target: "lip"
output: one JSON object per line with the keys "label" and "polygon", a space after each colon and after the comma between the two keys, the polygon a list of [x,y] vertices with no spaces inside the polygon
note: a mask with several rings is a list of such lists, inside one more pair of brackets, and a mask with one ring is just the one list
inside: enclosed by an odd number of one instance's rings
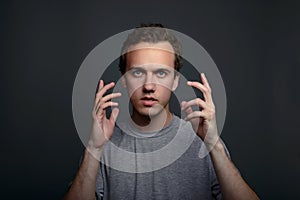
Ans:
{"label": "lip", "polygon": [[144,96],[146,97],[141,98],[141,101],[144,106],[152,106],[157,103],[158,100],[153,97],[149,96]]}

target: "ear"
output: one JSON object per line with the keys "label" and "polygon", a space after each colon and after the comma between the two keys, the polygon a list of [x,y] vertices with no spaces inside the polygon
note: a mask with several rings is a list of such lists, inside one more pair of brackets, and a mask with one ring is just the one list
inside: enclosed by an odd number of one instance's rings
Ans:
{"label": "ear", "polygon": [[121,80],[122,86],[125,88],[127,88],[126,80],[125,75],[122,75]]}
{"label": "ear", "polygon": [[179,83],[179,73],[178,72],[174,72],[176,73],[173,84],[172,89],[173,93],[177,88]]}

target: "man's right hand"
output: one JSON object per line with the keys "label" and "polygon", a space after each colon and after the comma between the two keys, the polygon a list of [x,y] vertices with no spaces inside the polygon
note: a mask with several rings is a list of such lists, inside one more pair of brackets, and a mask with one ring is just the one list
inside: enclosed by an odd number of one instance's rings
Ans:
{"label": "man's right hand", "polygon": [[114,98],[120,97],[122,93],[113,93],[105,95],[105,94],[109,89],[113,88],[115,84],[113,82],[104,86],[103,80],[100,80],[98,90],[95,98],[94,107],[92,112],[93,122],[92,126],[92,130],[88,144],[84,155],[83,160],[74,180],[69,190],[64,197],[64,200],[72,200],[95,199],[95,191],[96,185],[97,175],[99,168],[100,163],[99,161],[102,151],[104,145],[111,137],[113,133],[115,125],[115,122],[119,112],[118,108],[113,109],[109,119],[107,119],[106,114],[106,109],[111,106],[118,106],[118,103],[110,101]]}
{"label": "man's right hand", "polygon": [[113,81],[105,86],[103,80],[100,80],[98,90],[95,99],[92,115],[93,120],[91,136],[90,137],[87,148],[93,155],[98,157],[107,141],[111,138],[114,128],[116,119],[119,113],[119,108],[113,108],[109,119],[107,119],[106,114],[106,108],[111,107],[119,106],[117,102],[112,102],[111,99],[121,96],[121,93],[114,93],[108,94],[104,96],[105,93],[110,89],[114,87],[115,83]]}

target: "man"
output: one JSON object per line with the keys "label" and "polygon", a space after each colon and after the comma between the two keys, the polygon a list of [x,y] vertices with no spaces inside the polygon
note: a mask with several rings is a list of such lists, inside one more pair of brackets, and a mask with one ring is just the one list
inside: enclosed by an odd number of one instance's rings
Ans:
{"label": "man", "polygon": [[[180,44],[174,36],[161,25],[155,24],[143,25],[141,29],[137,29],[130,34],[124,44],[120,61],[120,70],[122,74],[122,83],[128,94],[133,109],[130,120],[124,126],[115,124],[119,111],[118,104],[114,99],[120,98],[122,94],[118,92],[106,94],[108,90],[114,87],[115,83],[104,84],[103,80],[100,80],[93,111],[93,126],[89,142],[86,148],[80,168],[69,190],[64,199],[160,199],[259,199],[243,179],[227,155],[226,150],[218,134],[214,105],[209,84],[204,74],[200,74],[202,83],[188,80],[187,85],[203,92],[203,99],[198,98],[181,102],[181,109],[187,113],[185,121],[170,113],[169,102],[172,92],[177,89],[179,78],[179,70],[182,64]],[[187,141],[187,143],[176,143],[176,152],[185,151],[173,160],[173,151],[166,157],[163,151],[178,135],[182,138],[178,141]],[[203,144],[211,152],[204,158],[199,158],[199,151]],[[106,117],[106,112],[109,107],[114,107],[109,118]],[[143,156],[153,152],[160,152],[155,156]],[[113,151],[114,145],[124,151]],[[159,167],[156,166],[168,160],[171,161]],[[192,110],[196,105],[200,110]],[[189,144],[187,148],[180,144]],[[130,152],[132,156],[125,157]]]}

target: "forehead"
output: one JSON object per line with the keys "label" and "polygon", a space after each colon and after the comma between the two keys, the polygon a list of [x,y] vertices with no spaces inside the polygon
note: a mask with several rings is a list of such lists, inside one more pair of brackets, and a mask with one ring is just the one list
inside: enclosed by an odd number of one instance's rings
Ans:
{"label": "forehead", "polygon": [[167,41],[164,41],[155,43],[145,42],[141,42],[137,44],[133,45],[132,45],[129,47],[127,52],[129,52],[135,50],[147,48],[152,48],[159,49],[171,52],[171,53],[175,53],[174,52],[172,45]]}
{"label": "forehead", "polygon": [[154,63],[172,67],[174,68],[174,65],[175,57],[173,48],[169,42],[165,42],[151,43],[141,42],[128,48],[126,67],[126,69],[131,67],[132,66],[146,65],[147,64]]}

